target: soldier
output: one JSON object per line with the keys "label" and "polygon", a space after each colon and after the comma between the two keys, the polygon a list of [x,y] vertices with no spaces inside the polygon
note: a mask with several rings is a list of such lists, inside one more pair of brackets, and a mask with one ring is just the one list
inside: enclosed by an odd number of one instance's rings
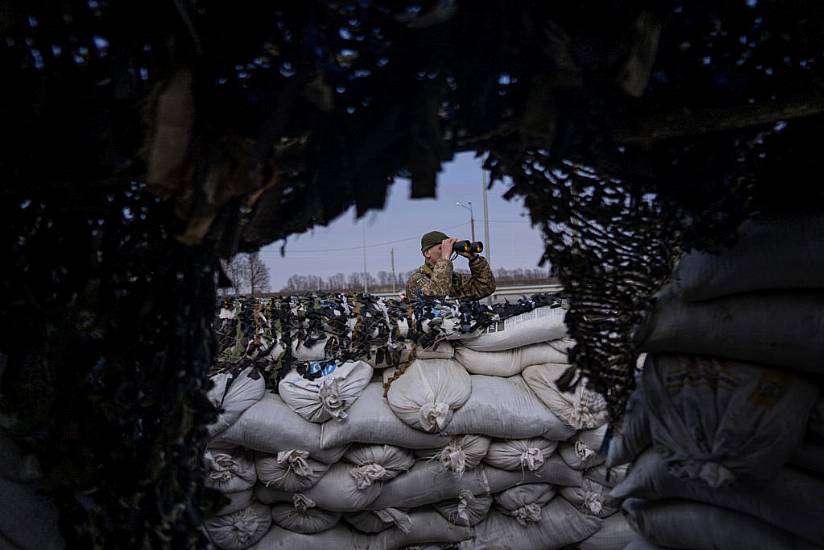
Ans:
{"label": "soldier", "polygon": [[474,253],[464,252],[457,253],[468,258],[471,275],[453,273],[453,265],[451,258],[454,243],[460,241],[438,231],[432,231],[424,235],[421,240],[421,250],[425,260],[424,265],[411,276],[406,286],[406,299],[414,302],[424,296],[447,296],[466,299],[479,300],[495,292],[496,286],[494,277],[486,259]]}

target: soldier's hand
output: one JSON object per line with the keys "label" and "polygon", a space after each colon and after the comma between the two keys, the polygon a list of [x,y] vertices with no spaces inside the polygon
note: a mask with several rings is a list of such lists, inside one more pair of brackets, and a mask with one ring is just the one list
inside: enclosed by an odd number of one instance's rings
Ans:
{"label": "soldier's hand", "polygon": [[452,238],[447,238],[442,241],[441,246],[441,258],[450,259],[453,252],[453,247],[456,242],[458,242],[458,239]]}

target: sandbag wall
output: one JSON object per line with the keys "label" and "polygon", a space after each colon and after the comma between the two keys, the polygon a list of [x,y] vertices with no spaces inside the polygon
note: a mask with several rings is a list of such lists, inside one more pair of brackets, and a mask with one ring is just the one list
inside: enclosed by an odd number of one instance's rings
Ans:
{"label": "sandbag wall", "polygon": [[643,337],[642,349],[649,353],[622,423],[611,440],[608,459],[610,465],[633,463],[630,473],[611,493],[614,498],[625,499],[624,508],[638,536],[627,548],[768,549],[824,548],[824,409],[820,388],[824,371],[824,218],[812,216],[788,220],[750,221],[742,226],[737,244],[716,254],[698,253],[686,255],[676,267],[671,284],[663,290]]}
{"label": "sandbag wall", "polygon": [[[622,549],[633,535],[620,510],[620,500],[610,497],[608,491],[626,476],[627,467],[608,468],[599,452],[607,429],[606,403],[582,384],[571,395],[560,392],[554,383],[567,368],[570,343],[563,320],[565,309],[556,304],[534,308],[515,316],[487,315],[482,326],[428,315],[427,324],[439,327],[436,338],[406,347],[409,361],[379,369],[377,360],[330,359],[327,345],[292,346],[294,352],[311,361],[294,363],[273,392],[252,366],[234,375],[224,372],[216,375],[212,398],[224,408],[206,457],[214,472],[213,486],[227,493],[232,503],[206,522],[206,529],[215,545],[223,549],[326,548],[396,549],[414,545],[455,545],[467,549],[543,549],[577,547],[584,549]],[[415,318],[408,326],[423,326]]]}

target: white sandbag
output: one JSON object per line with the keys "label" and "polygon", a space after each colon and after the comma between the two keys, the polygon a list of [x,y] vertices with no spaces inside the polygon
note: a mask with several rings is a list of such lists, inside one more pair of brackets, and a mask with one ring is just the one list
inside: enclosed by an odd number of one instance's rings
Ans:
{"label": "white sandbag", "polygon": [[498,510],[505,515],[513,517],[521,525],[526,527],[541,520],[543,507],[555,497],[556,493],[554,486],[544,483],[531,484],[513,487],[501,492],[493,497]]}
{"label": "white sandbag", "polygon": [[763,220],[748,220],[739,229],[738,241],[731,247],[723,249],[714,254],[703,252],[693,252],[684,256],[673,271],[672,284],[674,291],[688,301],[705,300],[722,296],[758,290],[781,289],[824,289],[824,225],[824,215],[810,215],[787,219]]}
{"label": "white sandbag", "polygon": [[410,469],[416,461],[411,451],[390,445],[357,445],[350,448],[342,459],[353,465],[350,475],[355,478],[358,489],[364,489],[376,482],[387,481]]}
{"label": "white sandbag", "polygon": [[381,492],[377,499],[370,504],[368,508],[374,510],[388,508],[406,508],[422,506],[456,498],[462,490],[467,490],[476,495],[486,494],[490,493],[483,467],[469,470],[460,475],[446,469],[439,463],[432,461],[419,461],[409,471],[384,484]]}
{"label": "white sandbag", "polygon": [[265,394],[265,380],[255,367],[248,367],[240,372],[235,376],[228,372],[219,373],[209,379],[215,384],[208,392],[207,396],[210,401],[217,409],[221,410],[215,422],[207,427],[210,437],[214,437],[233,425],[246,410],[259,401]]}
{"label": "white sandbag", "polygon": [[294,494],[293,504],[277,504],[271,507],[272,520],[276,525],[295,532],[309,534],[319,533],[335,526],[340,521],[340,514],[323,510],[316,507],[315,503],[301,494]]}
{"label": "white sandbag", "polygon": [[304,341],[300,343],[296,340],[292,342],[291,347],[292,356],[299,362],[321,361],[327,359],[326,346],[328,338],[323,338],[308,347]]}
{"label": "white sandbag", "polygon": [[540,468],[558,446],[557,442],[542,438],[535,438],[531,439],[497,440],[491,443],[484,461],[494,467],[506,470],[524,470],[534,471]]}
{"label": "white sandbag", "polygon": [[385,530],[373,535],[367,535],[355,534],[355,548],[360,548],[372,550],[398,550],[416,545],[425,545],[430,543],[449,544],[467,540],[472,537],[472,528],[451,523],[437,512],[430,509],[420,509],[409,512],[410,524],[407,533],[397,527]]}
{"label": "white sandbag", "polygon": [[571,392],[563,392],[557,386],[556,382],[568,368],[569,364],[549,363],[526,367],[522,374],[525,381],[538,397],[553,413],[570,426],[577,430],[584,429],[593,429],[605,424],[608,419],[607,403],[602,395],[587,388],[586,378],[582,379]]}
{"label": "white sandbag", "polygon": [[280,382],[278,388],[280,396],[289,407],[301,416],[311,422],[321,423],[331,419],[342,421],[348,417],[347,409],[358,399],[361,392],[371,380],[373,369],[363,361],[341,363],[332,373],[313,380],[306,379],[295,370],[290,371]]}
{"label": "white sandbag", "polygon": [[617,466],[611,467],[606,464],[603,464],[585,471],[584,477],[604,486],[612,488],[622,482],[627,476],[630,469],[628,464],[624,464]]}
{"label": "white sandbag", "polygon": [[611,466],[616,466],[632,462],[645,448],[652,444],[652,439],[649,424],[647,407],[642,385],[638,383],[635,389],[628,399],[623,416],[617,424],[613,425],[613,433],[608,445],[606,465]]}
{"label": "white sandbag", "polygon": [[395,526],[402,531],[408,533],[411,527],[411,519],[407,513],[395,508],[388,508],[386,509],[358,512],[344,515],[344,520],[356,529],[362,532],[370,534],[377,533]]}
{"label": "white sandbag", "polygon": [[616,498],[675,499],[700,502],[722,507],[758,518],[774,526],[814,542],[824,540],[824,524],[821,520],[824,516],[824,479],[806,474],[793,468],[779,468],[766,483],[742,484],[732,487],[709,488],[705,483],[694,480],[681,480],[669,474],[663,460],[652,448],[643,453],[635,463],[626,480],[613,489],[612,493]]}
{"label": "white sandbag", "polygon": [[321,425],[321,447],[325,449],[333,449],[355,442],[373,444],[387,444],[410,449],[422,449],[442,447],[449,441],[447,436],[426,433],[408,426],[395,415],[383,395],[383,385],[376,381],[366,387],[359,398],[349,410],[349,416],[345,422],[329,422]]}
{"label": "white sandbag", "polygon": [[583,470],[597,466],[605,462],[606,456],[599,452],[608,429],[608,425],[603,425],[597,429],[578,432],[572,439],[559,445],[559,453],[563,460],[572,468],[578,470]]}
{"label": "white sandbag", "polygon": [[616,513],[620,508],[620,500],[610,496],[610,488],[599,484],[585,477],[579,487],[564,487],[559,489],[560,495],[581,512],[601,518],[606,518]]}
{"label": "white sandbag", "polygon": [[260,503],[254,503],[238,512],[211,518],[205,521],[205,529],[210,539],[216,546],[225,550],[244,550],[259,541],[267,533],[272,521],[270,508]]}
{"label": "white sandbag", "polygon": [[488,327],[476,338],[464,340],[463,345],[477,351],[502,351],[525,347],[529,345],[548,342],[568,337],[567,328],[564,322],[567,310],[563,307],[544,306],[497,322]]}
{"label": "white sandbag", "polygon": [[251,550],[341,550],[362,548],[356,545],[354,532],[344,525],[340,523],[334,527],[319,533],[309,535],[295,532],[273,525],[265,535]]}
{"label": "white sandbag", "polygon": [[632,528],[654,544],[699,550],[731,549],[766,550],[794,549],[799,550],[820,550],[821,546],[807,541],[750,516],[715,506],[694,502],[674,500],[658,501],[646,501],[639,499],[628,499],[622,507]]}
{"label": "white sandbag", "polygon": [[287,450],[300,449],[308,451],[313,458],[325,463],[332,463],[338,461],[347,448],[343,445],[321,449],[321,427],[302,418],[296,414],[275,394],[267,393],[263,398],[247,410],[232,426],[211,442],[209,446],[226,445],[235,445],[272,454]]}
{"label": "white sandbag", "polygon": [[473,540],[462,544],[458,547],[463,550],[554,550],[575,544],[589,537],[598,530],[601,520],[580,513],[564,500],[555,498],[543,507],[540,518],[537,522],[530,523],[525,527],[514,518],[505,515],[493,509],[485,521],[474,527],[475,533]]}
{"label": "white sandbag", "polygon": [[228,502],[216,511],[215,516],[230,514],[242,510],[252,504],[254,489],[249,487],[248,489],[236,492],[229,493],[225,493],[221,496],[228,498]]}
{"label": "white sandbag", "polygon": [[387,398],[392,411],[404,422],[414,428],[428,432],[442,432],[451,421],[454,411],[462,407],[469,398],[472,388],[470,377],[462,366],[451,360],[428,359],[414,361],[407,369],[403,375],[394,381],[387,393]]}
{"label": "white sandbag", "polygon": [[553,455],[538,469],[534,471],[525,470],[519,471],[508,471],[486,466],[484,470],[490,493],[498,493],[515,486],[534,483],[550,483],[557,486],[578,486],[582,483],[583,477],[581,472],[571,469],[558,455]]}
{"label": "white sandbag", "polygon": [[[0,535],[0,546],[9,548],[59,550],[66,547],[58,526],[59,516],[57,507],[41,484],[17,480],[11,480],[0,475]],[[6,444],[13,445],[8,440]]]}
{"label": "white sandbag", "polygon": [[207,449],[203,457],[207,468],[206,486],[227,493],[246,490],[252,487],[257,479],[255,464],[246,450],[240,449],[229,452],[211,449]]}
{"label": "white sandbag", "polygon": [[824,337],[824,292],[769,292],[737,295],[704,302],[686,303],[675,298],[666,289],[661,294],[652,314],[638,335],[642,351],[697,354],[770,365],[820,374],[824,371]]}
{"label": "white sandbag", "polygon": [[457,499],[434,504],[434,509],[451,523],[457,525],[469,527],[476,525],[486,518],[493,500],[491,495],[473,495],[471,491],[463,490],[459,494]]}
{"label": "white sandbag", "polygon": [[469,372],[473,374],[507,377],[519,374],[527,367],[546,363],[568,363],[567,351],[574,345],[574,341],[567,339],[527,346],[506,351],[497,351],[493,352],[477,351],[464,346],[459,346],[455,351],[455,359]]}
{"label": "white sandbag", "polygon": [[453,436],[445,447],[435,450],[424,450],[415,452],[419,456],[431,460],[435,460],[451,471],[462,474],[465,470],[475,468],[486,455],[490,445],[490,439],[484,436],[472,435]]}
{"label": "white sandbag", "polygon": [[258,453],[256,459],[256,466],[258,478],[266,487],[271,487],[278,490],[289,492],[298,492],[303,491],[314,485],[329,469],[328,465],[311,458],[308,451],[295,449],[281,451],[276,454]]}
{"label": "white sandbag", "polygon": [[766,481],[784,464],[801,441],[805,431],[807,418],[816,398],[817,389],[808,381],[784,372],[746,364],[701,357],[670,355],[650,355],[643,371],[642,380],[649,413],[648,417],[654,447],[664,458],[669,472],[682,479],[700,479],[712,487],[719,487],[737,481]]}
{"label": "white sandbag", "polygon": [[455,355],[455,350],[453,344],[448,341],[441,341],[429,347],[417,346],[416,345],[414,354],[417,359],[453,359]]}
{"label": "white sandbag", "polygon": [[332,512],[353,512],[366,509],[378,496],[381,492],[382,481],[373,481],[367,485],[363,484],[361,478],[352,474],[358,472],[357,467],[351,464],[341,462],[331,466],[328,472],[312,487],[303,492],[305,496],[315,502],[318,507]]}
{"label": "white sandbag", "polygon": [[471,375],[472,392],[465,404],[454,415],[451,422],[444,431],[449,434],[480,434],[497,438],[511,438],[524,439],[542,437],[553,440],[565,440],[574,434],[575,430],[560,421],[535,395],[520,375],[506,378],[480,375]]}
{"label": "white sandbag", "polygon": [[579,542],[577,546],[579,550],[624,550],[637,535],[632,529],[625,517],[621,514],[616,513],[610,516],[603,521],[598,531],[586,540]]}

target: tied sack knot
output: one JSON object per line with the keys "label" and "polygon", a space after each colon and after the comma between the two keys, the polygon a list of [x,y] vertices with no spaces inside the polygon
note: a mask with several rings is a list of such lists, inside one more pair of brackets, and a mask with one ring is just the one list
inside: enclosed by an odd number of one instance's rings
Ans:
{"label": "tied sack knot", "polygon": [[288,469],[292,471],[297,476],[306,478],[310,476],[312,472],[312,469],[308,463],[307,459],[309,455],[308,451],[291,449],[293,450],[281,451],[277,454],[276,460],[280,464],[288,464]]}
{"label": "tied sack knot", "polygon": [[373,512],[382,522],[394,524],[399,530],[405,534],[407,534],[411,531],[412,525],[412,519],[404,512],[395,508],[385,508],[387,509],[377,510]]}
{"label": "tied sack knot", "polygon": [[292,499],[294,508],[300,513],[304,514],[310,509],[315,507],[316,503],[311,499],[300,493],[296,493],[298,494],[294,494]]}
{"label": "tied sack knot", "polygon": [[577,456],[583,461],[588,460],[591,456],[595,454],[595,451],[590,448],[584,443],[580,441],[576,441],[574,446],[574,450]]}
{"label": "tied sack knot", "polygon": [[260,519],[256,517],[247,509],[242,511],[232,527],[234,536],[240,547],[247,547],[250,540],[256,532],[259,526]]}
{"label": "tied sack knot", "polygon": [[[459,494],[458,504],[455,513],[456,517],[462,520],[468,524],[470,521],[468,513],[468,509],[473,505],[476,499],[474,494],[468,490],[462,490]],[[456,523],[453,520],[452,523]]]}
{"label": "tied sack knot", "polygon": [[421,423],[425,430],[429,432],[441,431],[446,426],[450,410],[449,405],[442,402],[436,402],[423,405],[420,410]]}
{"label": "tied sack knot", "polygon": [[449,470],[461,475],[466,471],[466,455],[461,447],[454,445],[448,445],[438,454],[439,461]]}
{"label": "tied sack knot", "polygon": [[531,503],[515,510],[513,514],[520,525],[525,526],[532,523],[537,523],[541,517],[541,507],[535,503]]}
{"label": "tied sack knot", "polygon": [[536,471],[544,464],[545,460],[544,456],[540,449],[533,447],[529,447],[526,451],[522,453],[520,460],[522,467],[526,467],[530,471]]}
{"label": "tied sack knot", "polygon": [[348,415],[344,409],[345,401],[340,397],[339,380],[334,378],[323,380],[319,389],[319,398],[323,409],[328,412],[331,416],[340,421],[345,419]]}
{"label": "tied sack knot", "polygon": [[350,471],[350,475],[354,478],[356,485],[359,490],[363,490],[369,487],[375,482],[385,479],[387,475],[386,469],[381,465],[374,463],[370,463],[364,465],[355,467]]}
{"label": "tied sack knot", "polygon": [[228,482],[231,478],[235,476],[238,469],[238,464],[231,455],[223,453],[217,453],[213,454],[207,451],[205,458],[210,471],[209,476],[210,480],[217,482]]}
{"label": "tied sack knot", "polygon": [[603,508],[603,502],[600,494],[590,491],[585,494],[583,503],[585,508],[594,515],[600,514]]}

